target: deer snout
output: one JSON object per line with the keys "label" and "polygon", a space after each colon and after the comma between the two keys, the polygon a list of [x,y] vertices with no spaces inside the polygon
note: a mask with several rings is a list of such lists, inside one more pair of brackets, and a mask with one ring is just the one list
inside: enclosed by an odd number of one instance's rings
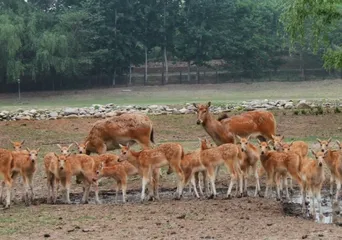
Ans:
{"label": "deer snout", "polygon": [[264,155],[266,153],[263,151],[261,151],[261,154]]}
{"label": "deer snout", "polygon": [[30,160],[33,162],[31,163],[35,163],[35,160],[34,159]]}
{"label": "deer snout", "polygon": [[319,167],[322,167],[323,163],[322,165],[322,162],[319,162]]}
{"label": "deer snout", "polygon": [[61,170],[63,170],[65,168],[61,166],[60,169]]}
{"label": "deer snout", "polygon": [[324,152],[324,149],[321,149],[322,152]]}
{"label": "deer snout", "polygon": [[197,125],[200,125],[202,121],[201,120],[197,120],[196,124],[197,122]]}

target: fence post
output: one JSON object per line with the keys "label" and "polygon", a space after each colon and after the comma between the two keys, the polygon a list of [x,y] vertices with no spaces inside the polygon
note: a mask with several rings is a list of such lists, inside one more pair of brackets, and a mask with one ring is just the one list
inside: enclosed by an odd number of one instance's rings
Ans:
{"label": "fence post", "polygon": [[182,84],[182,71],[180,71],[179,83]]}

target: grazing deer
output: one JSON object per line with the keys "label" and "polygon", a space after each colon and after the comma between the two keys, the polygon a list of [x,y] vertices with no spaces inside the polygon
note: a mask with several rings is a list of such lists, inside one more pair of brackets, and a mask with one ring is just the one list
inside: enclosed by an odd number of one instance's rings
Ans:
{"label": "grazing deer", "polygon": [[[342,174],[341,161],[341,154],[340,150],[332,150],[328,147],[332,139],[331,137],[327,140],[321,140],[317,138],[318,143],[319,141],[321,152],[324,152],[323,153],[327,152],[324,157],[324,160],[328,167],[331,173],[330,176],[330,194],[332,197],[333,193],[333,188],[334,180],[336,183],[336,193],[335,198],[337,201],[339,194],[339,193],[341,186],[341,178]],[[339,142],[336,143],[339,145]]]}
{"label": "grazing deer", "polygon": [[134,144],[132,143],[138,142],[143,149],[148,149],[154,141],[153,138],[153,130],[152,121],[145,115],[134,113],[125,113],[108,119],[106,119],[97,121],[94,125],[86,138],[85,142],[87,142],[86,147],[86,152],[88,155],[92,152],[95,152],[99,154],[102,154],[110,150],[120,149],[119,145]]}
{"label": "grazing deer", "polygon": [[[272,184],[274,180],[276,180],[277,194],[277,199],[280,200],[280,177],[284,177],[288,173],[294,178],[295,178],[302,190],[302,181],[299,174],[301,169],[300,168],[300,158],[298,154],[291,152],[287,153],[281,152],[270,151],[270,147],[271,141],[265,142],[260,142],[258,139],[261,154],[260,159],[263,166],[267,174],[267,181],[265,193],[265,197],[267,197],[269,188]],[[288,198],[287,180],[285,181],[286,187],[286,197]]]}
{"label": "grazing deer", "polygon": [[241,170],[243,171],[244,175],[244,188],[245,186],[244,192],[247,193],[247,180],[249,171],[251,168],[256,181],[255,192],[254,196],[255,196],[260,193],[260,185],[258,173],[257,168],[257,164],[260,159],[260,154],[258,148],[251,143],[250,144],[249,138],[250,140],[250,135],[246,138],[242,138],[239,136],[237,136],[241,145],[241,149],[246,155],[247,156],[242,159],[244,160],[242,164],[241,165]]}
{"label": "grazing deer", "polygon": [[212,192],[210,198],[216,197],[217,193],[216,194],[215,179],[216,175],[215,172],[215,168],[220,165],[224,164],[229,171],[231,175],[231,179],[229,187],[227,193],[227,198],[230,198],[231,191],[234,184],[237,183],[237,179],[239,179],[240,187],[240,197],[242,194],[242,174],[239,163],[241,156],[239,156],[239,150],[237,145],[229,143],[221,145],[217,147],[209,148],[205,139],[202,139],[201,142],[200,155],[200,159],[207,172],[207,174],[211,184]]}
{"label": "grazing deer", "polygon": [[98,177],[97,179],[104,178],[102,177],[113,178],[116,182],[116,196],[115,200],[117,203],[119,190],[121,187],[122,193],[122,200],[125,204],[126,200],[126,198],[127,184],[128,176],[133,176],[139,174],[138,169],[131,164],[127,161],[122,162],[118,162],[114,164],[110,164],[103,161],[101,163],[96,171],[96,173]]}
{"label": "grazing deer", "polygon": [[12,181],[13,182],[11,175],[12,173],[13,163],[13,157],[10,151],[9,151],[5,149],[0,149],[0,174],[3,176],[4,180],[0,194],[0,204],[3,200],[3,192],[5,185],[6,187],[6,195],[5,208],[10,208],[11,198]]}
{"label": "grazing deer", "polygon": [[325,179],[324,171],[323,166],[324,157],[326,156],[327,152],[320,151],[316,152],[312,151],[312,154],[315,156],[316,160],[309,160],[306,166],[305,165],[301,172],[301,176],[303,181],[303,199],[302,206],[304,211],[305,207],[305,202],[307,191],[311,197],[312,202],[310,205],[311,209],[310,211],[313,217],[315,217],[315,198],[318,204],[320,217],[324,216],[323,215],[321,204],[321,191],[323,183]]}
{"label": "grazing deer", "polygon": [[[182,195],[184,185],[185,185],[184,179],[184,175],[180,165],[181,161],[184,156],[184,152],[183,148],[180,144],[176,143],[164,143],[153,149],[144,149],[138,152],[131,150],[129,145],[125,146],[121,146],[121,151],[119,159],[119,162],[126,161],[130,162],[134,166],[138,169],[139,173],[142,177],[142,186],[141,201],[144,201],[145,197],[145,193],[146,185],[152,180],[153,185],[153,178],[156,182],[155,184],[158,188],[159,176],[159,168],[168,165],[175,171],[178,177],[178,185],[177,190],[178,194],[176,199],[180,199]],[[156,194],[156,198],[159,199],[158,189],[153,188],[150,194]]]}

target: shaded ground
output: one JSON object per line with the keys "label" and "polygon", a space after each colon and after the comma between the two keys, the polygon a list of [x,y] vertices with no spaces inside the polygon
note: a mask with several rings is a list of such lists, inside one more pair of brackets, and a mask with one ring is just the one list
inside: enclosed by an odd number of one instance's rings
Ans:
{"label": "shaded ground", "polygon": [[[114,203],[113,180],[103,180],[100,198],[104,199],[104,204],[98,205],[91,203],[87,205],[74,204],[69,206],[64,204],[50,205],[45,204],[46,186],[42,163],[40,160],[38,172],[35,177],[36,206],[26,207],[20,202],[22,186],[17,183],[15,188],[16,202],[9,210],[0,212],[0,233],[1,239],[43,239],[46,233],[53,239],[111,239],[246,239],[251,237],[258,239],[337,239],[342,236],[342,228],[333,225],[319,224],[312,221],[285,215],[282,204],[274,199],[267,199],[250,197],[240,199],[224,200],[229,178],[222,169],[218,178],[219,196],[217,200],[197,200],[187,193],[181,201],[172,200],[176,181],[174,175],[164,175],[161,184],[162,188],[161,201],[142,204],[138,201],[140,193],[141,180],[137,177],[131,179],[128,186],[128,204]],[[49,151],[56,151],[56,143],[67,143],[84,139],[95,119],[69,119],[67,120],[0,122],[0,146],[9,148],[9,138],[15,140],[26,139],[25,145],[31,148],[42,146],[41,157]],[[277,112],[278,132],[287,136],[287,140],[294,138],[306,140],[312,145],[316,137],[324,139],[332,136],[336,139],[342,139],[342,133],[338,130],[342,123],[341,114],[336,114],[297,116],[290,112]],[[186,151],[198,148],[198,142],[197,138],[206,135],[203,129],[195,124],[195,115],[162,116],[151,116],[155,129],[156,142],[175,141],[181,142]],[[79,202],[82,189],[80,185],[72,184],[72,199],[75,203]],[[262,178],[262,187],[265,184]]]}

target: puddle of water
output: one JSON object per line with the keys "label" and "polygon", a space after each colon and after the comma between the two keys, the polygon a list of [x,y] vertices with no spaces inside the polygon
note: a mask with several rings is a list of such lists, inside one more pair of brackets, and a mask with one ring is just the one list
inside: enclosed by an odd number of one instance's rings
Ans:
{"label": "puddle of water", "polygon": [[[336,202],[332,200],[335,198],[331,198],[328,191],[322,191],[322,206],[323,216],[321,219],[319,215],[319,210],[318,205],[316,200],[315,203],[315,221],[319,223],[328,224],[334,224],[342,226],[342,215],[339,213],[342,208],[342,202],[340,201]],[[305,216],[302,212],[302,198],[299,193],[299,191],[292,194],[289,202],[285,202],[283,203],[285,215],[286,214],[299,216],[305,218],[309,218],[309,214],[310,204],[307,205],[306,210]],[[306,199],[309,201],[309,198]]]}

